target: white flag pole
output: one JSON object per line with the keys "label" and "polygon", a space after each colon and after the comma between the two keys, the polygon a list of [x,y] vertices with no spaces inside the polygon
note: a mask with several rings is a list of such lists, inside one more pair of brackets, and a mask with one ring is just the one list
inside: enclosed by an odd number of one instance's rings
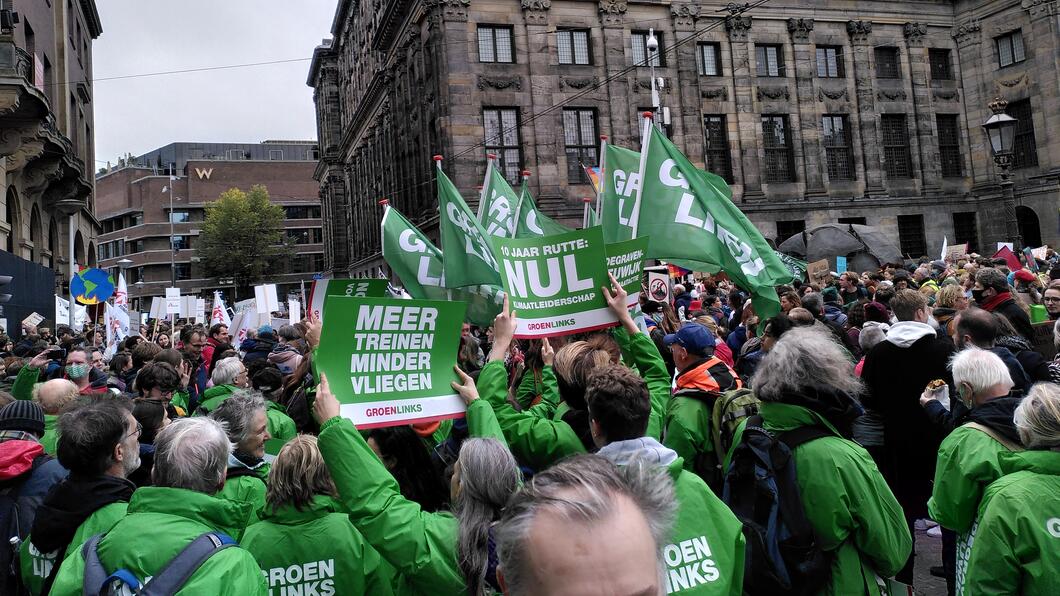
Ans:
{"label": "white flag pole", "polygon": [[[487,167],[480,193],[477,211],[477,218],[480,224],[482,223],[483,213],[483,209],[490,178],[493,167],[494,160],[496,159],[496,155],[491,153],[486,154],[487,160]],[[440,160],[439,163],[439,169],[440,167]]]}
{"label": "white flag pole", "polygon": [[605,182],[606,148],[608,139],[608,135],[600,135],[599,176],[599,185],[597,189],[596,203],[595,208],[597,219],[600,217],[602,205],[602,198]]}
{"label": "white flag pole", "polygon": [[643,126],[642,141],[639,170],[638,169],[640,183],[637,188],[636,197],[631,218],[632,237],[636,239],[638,230],[640,213],[645,177],[646,161],[650,139],[653,130],[652,123],[652,112],[646,110],[643,114]]}

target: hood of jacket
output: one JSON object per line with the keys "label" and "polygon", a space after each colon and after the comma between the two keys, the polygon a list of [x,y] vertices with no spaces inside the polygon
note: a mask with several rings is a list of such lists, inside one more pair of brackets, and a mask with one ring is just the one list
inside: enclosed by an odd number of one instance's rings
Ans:
{"label": "hood of jacket", "polygon": [[885,341],[893,344],[901,348],[908,348],[917,341],[926,336],[935,336],[936,332],[934,328],[927,324],[914,321],[901,321],[892,325],[887,333]]}
{"label": "hood of jacket", "polygon": [[837,436],[843,436],[823,415],[803,406],[777,402],[762,402],[759,413],[763,419],[763,425],[768,431],[781,433],[807,426],[820,426],[827,429]]}
{"label": "hood of jacket", "polygon": [[[252,513],[254,505],[248,502],[227,500],[211,495],[185,489],[149,486],[137,489],[129,501],[128,514],[141,513],[152,513],[182,517],[221,531],[232,537],[240,535]],[[150,531],[150,527],[143,530]]]}
{"label": "hood of jacket", "polygon": [[245,352],[266,353],[266,354],[271,352],[277,344],[277,341],[259,338],[255,340],[245,340],[241,345],[241,349]]}
{"label": "hood of jacket", "polygon": [[974,422],[987,427],[1018,445],[1023,444],[1013,420],[1014,413],[1023,398],[1017,397],[1004,397],[992,399],[974,408],[966,414],[960,422]]}
{"label": "hood of jacket", "polygon": [[1049,450],[1029,450],[1021,452],[1002,451],[997,454],[999,466],[1005,475],[1021,471],[1028,471],[1039,474],[1055,476],[1060,476],[1060,452]]}
{"label": "hood of jacket", "polygon": [[114,502],[128,502],[136,487],[127,479],[104,475],[90,478],[71,476],[54,487],[39,507],[31,531],[32,543],[41,553],[49,553],[68,545],[81,524],[97,510]]}
{"label": "hood of jacket", "polygon": [[0,482],[4,482],[18,477],[31,470],[34,459],[44,453],[44,448],[38,441],[16,440],[0,442]]}
{"label": "hood of jacket", "polygon": [[299,366],[303,358],[302,354],[292,347],[286,344],[278,344],[267,357],[268,362],[275,364],[280,370],[285,375],[293,373],[295,368]]}
{"label": "hood of jacket", "polygon": [[944,323],[953,319],[957,313],[956,309],[943,307],[935,307],[932,312],[932,316],[940,323]]}
{"label": "hood of jacket", "polygon": [[284,525],[297,525],[311,521],[333,513],[343,513],[345,508],[334,498],[327,495],[315,495],[309,503],[299,510],[293,505],[285,505],[278,507],[267,506],[263,513],[262,520]]}
{"label": "hood of jacket", "polygon": [[597,453],[618,466],[625,466],[635,461],[641,461],[657,466],[664,466],[668,467],[678,459],[677,452],[663,445],[653,438],[646,436],[634,439],[615,441],[601,447]]}
{"label": "hood of jacket", "polygon": [[202,400],[199,405],[208,412],[219,406],[221,402],[234,392],[236,388],[232,385],[224,384],[226,385],[216,385],[205,390],[202,395]]}
{"label": "hood of jacket", "polygon": [[782,405],[802,408],[820,417],[828,423],[828,427],[847,439],[853,436],[853,424],[864,412],[864,408],[853,398],[845,393],[826,388],[814,390],[806,390],[799,392],[791,392],[783,396]]}

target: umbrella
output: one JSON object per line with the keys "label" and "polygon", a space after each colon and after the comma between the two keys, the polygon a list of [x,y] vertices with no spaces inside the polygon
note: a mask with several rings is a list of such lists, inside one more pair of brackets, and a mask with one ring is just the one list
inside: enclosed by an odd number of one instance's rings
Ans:
{"label": "umbrella", "polygon": [[786,240],[778,247],[778,251],[797,256],[809,262],[826,259],[834,266],[836,256],[845,256],[848,260],[849,268],[853,270],[864,270],[888,263],[902,263],[903,259],[900,249],[896,246],[890,236],[876,227],[853,224],[824,224],[796,235]]}

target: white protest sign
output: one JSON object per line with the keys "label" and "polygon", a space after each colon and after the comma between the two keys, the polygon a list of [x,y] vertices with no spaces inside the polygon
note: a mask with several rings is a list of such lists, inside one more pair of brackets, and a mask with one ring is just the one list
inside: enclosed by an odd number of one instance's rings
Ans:
{"label": "white protest sign", "polygon": [[288,304],[290,323],[292,325],[294,325],[301,321],[301,305],[299,301],[291,299],[293,300],[288,300]]}
{"label": "white protest sign", "polygon": [[179,288],[166,288],[165,293],[165,315],[179,315],[181,311],[181,297]]}
{"label": "white protest sign", "polygon": [[255,286],[255,296],[257,312],[260,314],[267,314],[279,310],[279,302],[275,284],[266,284],[259,286]]}
{"label": "white protest sign", "polygon": [[25,318],[22,322],[25,325],[34,327],[40,324],[44,320],[43,316],[36,312],[33,312]]}

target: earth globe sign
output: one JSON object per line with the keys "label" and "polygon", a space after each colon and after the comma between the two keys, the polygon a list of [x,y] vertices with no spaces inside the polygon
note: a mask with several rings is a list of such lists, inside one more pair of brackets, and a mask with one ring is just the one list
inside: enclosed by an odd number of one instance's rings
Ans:
{"label": "earth globe sign", "polygon": [[98,304],[107,300],[115,291],[114,282],[104,270],[96,268],[86,268],[75,274],[71,281],[71,292],[78,303],[86,305]]}

